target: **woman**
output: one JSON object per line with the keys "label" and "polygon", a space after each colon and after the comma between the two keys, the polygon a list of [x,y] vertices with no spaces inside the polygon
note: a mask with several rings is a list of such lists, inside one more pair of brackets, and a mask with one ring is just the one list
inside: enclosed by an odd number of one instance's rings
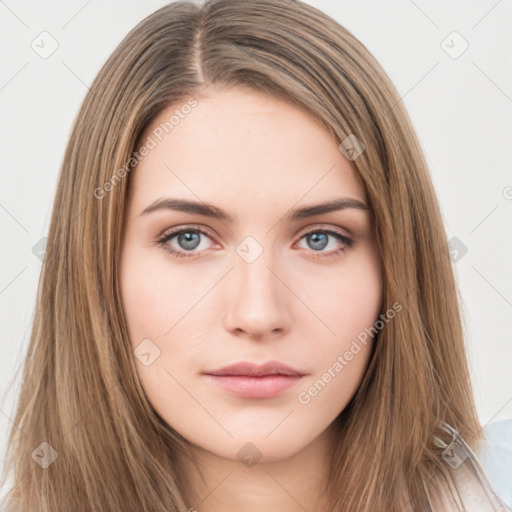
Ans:
{"label": "woman", "polygon": [[9,464],[16,482],[9,496],[9,510],[144,511],[292,510],[399,511],[436,510],[507,510],[474,457],[482,448],[482,434],[471,392],[455,283],[440,212],[420,146],[400,98],[383,70],[362,44],[336,22],[305,3],[274,0],[214,0],[199,6],[184,1],[170,4],[142,21],[121,43],[98,74],[75,121],[59,179],[17,417],[10,438]]}

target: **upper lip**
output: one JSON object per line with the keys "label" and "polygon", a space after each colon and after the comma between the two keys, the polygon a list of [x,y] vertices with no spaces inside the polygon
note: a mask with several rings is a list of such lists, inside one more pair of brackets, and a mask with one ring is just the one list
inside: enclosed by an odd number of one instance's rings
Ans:
{"label": "upper lip", "polygon": [[207,375],[226,376],[258,376],[275,375],[302,376],[306,374],[285,364],[275,361],[271,361],[261,365],[250,362],[240,362],[223,367],[219,369],[205,372]]}

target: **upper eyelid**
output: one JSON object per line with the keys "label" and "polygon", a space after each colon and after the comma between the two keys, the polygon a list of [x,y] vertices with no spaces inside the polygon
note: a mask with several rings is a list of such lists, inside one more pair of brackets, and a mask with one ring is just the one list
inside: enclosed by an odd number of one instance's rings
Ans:
{"label": "upper eyelid", "polygon": [[[185,231],[198,231],[212,238],[216,238],[216,235],[208,228],[202,225],[194,224],[190,224],[164,230],[160,236],[158,236],[159,239]],[[311,226],[306,227],[298,231],[296,236],[302,232],[302,236],[314,230],[332,231],[348,238],[352,237],[349,232],[345,233],[339,232],[342,230],[349,231],[345,228],[329,225],[325,223],[316,223]]]}
{"label": "upper eyelid", "polygon": [[182,228],[181,226],[174,228],[170,228],[163,231],[162,234],[157,237],[159,240],[174,236],[182,232],[189,231],[196,231],[206,235],[211,238],[215,238],[215,235],[212,234],[209,229],[203,226],[195,225],[184,225]]}

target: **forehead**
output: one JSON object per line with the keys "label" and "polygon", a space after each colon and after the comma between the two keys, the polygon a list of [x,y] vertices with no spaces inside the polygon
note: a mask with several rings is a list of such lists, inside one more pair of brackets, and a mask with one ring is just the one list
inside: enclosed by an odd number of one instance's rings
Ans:
{"label": "forehead", "polygon": [[143,135],[141,143],[153,146],[141,160],[131,177],[133,198],[138,207],[145,207],[159,195],[165,194],[210,202],[241,201],[247,206],[286,204],[290,207],[303,199],[307,203],[342,196],[353,197],[365,201],[364,189],[352,165],[339,150],[337,143],[329,132],[318,121],[296,106],[272,96],[245,88],[209,89],[208,96],[199,98],[192,108],[182,108],[186,103],[172,105],[157,116]]}

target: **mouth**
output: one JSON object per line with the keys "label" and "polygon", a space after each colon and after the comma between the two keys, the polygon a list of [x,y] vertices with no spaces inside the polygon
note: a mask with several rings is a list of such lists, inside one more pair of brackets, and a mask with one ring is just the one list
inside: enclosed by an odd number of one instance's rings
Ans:
{"label": "mouth", "polygon": [[255,399],[272,398],[276,397],[295,385],[306,375],[306,373],[279,362],[270,362],[260,366],[250,362],[241,362],[215,370],[204,372],[204,376],[211,382],[228,392],[236,396],[243,398],[251,398]]}

